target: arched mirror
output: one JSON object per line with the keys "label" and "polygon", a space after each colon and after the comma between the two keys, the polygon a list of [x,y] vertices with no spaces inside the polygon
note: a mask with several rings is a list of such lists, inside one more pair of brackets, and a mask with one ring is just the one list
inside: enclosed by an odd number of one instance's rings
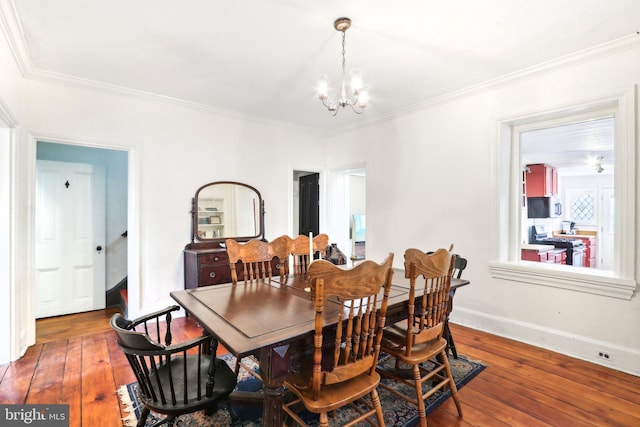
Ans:
{"label": "arched mirror", "polygon": [[229,237],[238,240],[248,240],[264,237],[264,205],[260,194],[255,188],[242,183],[227,181],[220,181],[207,184],[199,188],[196,192],[192,202],[192,232],[191,241],[214,242],[222,242]]}

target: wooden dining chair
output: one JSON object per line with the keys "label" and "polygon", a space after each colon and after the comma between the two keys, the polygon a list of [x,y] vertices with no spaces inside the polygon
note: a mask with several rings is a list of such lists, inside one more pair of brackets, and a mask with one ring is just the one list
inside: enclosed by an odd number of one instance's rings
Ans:
{"label": "wooden dining chair", "polygon": [[[313,356],[303,359],[301,368],[285,380],[285,387],[295,395],[295,400],[283,404],[283,409],[296,423],[306,426],[299,414],[300,403],[310,412],[319,414],[320,426],[328,427],[328,413],[346,405],[353,406],[359,414],[355,419],[341,425],[351,426],[374,415],[379,425],[384,426],[383,414],[377,389],[381,377],[375,370],[379,354],[393,271],[392,266],[393,254],[390,254],[383,264],[378,264],[372,261],[365,261],[348,271],[323,260],[314,261],[309,268],[311,294],[315,301],[316,312]],[[338,322],[330,326],[324,324],[326,312],[338,311]],[[357,407],[354,402],[363,401],[366,408]],[[368,395],[370,400],[361,399]]]}
{"label": "wooden dining chair", "polygon": [[[285,269],[286,259],[289,253],[289,241],[292,239],[288,238],[282,238],[276,239],[271,243],[260,240],[251,240],[245,243],[240,243],[232,239],[227,239],[225,242],[230,265],[232,281],[235,285],[238,283],[238,264],[240,262],[244,283],[265,282],[269,282],[273,277],[272,260],[278,258],[277,264],[278,268],[277,272],[282,280],[285,275]],[[248,373],[262,381],[262,377],[236,355],[235,374],[239,374],[240,368],[244,368]],[[258,363],[257,359],[253,354],[248,356],[254,363]]]}
{"label": "wooden dining chair", "polygon": [[[458,355],[454,340],[449,325],[449,316],[453,309],[453,301],[456,290],[454,289],[450,289],[449,294],[447,315],[445,319],[443,335],[447,342],[447,354],[450,350],[454,358],[457,359]],[[457,254],[454,254],[454,264],[452,273],[452,277],[455,278],[460,279],[463,272],[467,265],[467,259],[464,258]]]}
{"label": "wooden dining chair", "polygon": [[[137,379],[137,390],[140,401],[144,407],[137,425],[143,427],[150,411],[168,416],[159,423],[173,426],[177,416],[203,410],[210,415],[220,402],[228,402],[230,394],[236,386],[236,377],[225,361],[215,357],[218,342],[210,336],[203,336],[176,344],[172,343],[171,313],[179,309],[179,306],[171,306],[163,310],[132,320],[127,320],[119,313],[113,315],[110,321],[111,327],[116,333],[118,345],[125,355]],[[229,406],[233,422],[238,418]]]}
{"label": "wooden dining chair", "polygon": [[[462,411],[455,383],[451,371],[446,352],[447,341],[443,337],[444,324],[448,308],[448,301],[451,277],[454,262],[451,253],[445,249],[439,249],[431,254],[427,254],[417,249],[406,249],[405,254],[405,276],[410,279],[410,289],[407,321],[394,324],[385,328],[381,345],[382,351],[396,361],[395,365],[384,359],[378,366],[378,371],[381,375],[411,387],[413,394],[403,394],[400,389],[393,388],[381,382],[380,386],[397,396],[417,406],[421,426],[427,426],[425,400],[439,390],[446,387],[450,390],[460,417],[462,417]],[[422,387],[427,381],[431,381],[431,388],[425,391]],[[410,364],[411,370],[403,368]]]}
{"label": "wooden dining chair", "polygon": [[467,259],[464,258],[457,254],[454,254],[454,265],[452,273],[452,277],[455,278],[461,278],[462,273],[466,268],[468,263]]}
{"label": "wooden dining chair", "polygon": [[285,263],[288,256],[288,245],[277,242],[275,245],[261,240],[251,240],[245,243],[240,243],[233,239],[227,239],[225,243],[230,265],[232,283],[238,283],[238,269],[241,269],[244,283],[262,281],[270,281],[274,273],[272,270],[272,261],[274,257],[278,258],[278,269],[275,273],[283,277],[285,274]]}
{"label": "wooden dining chair", "polygon": [[[457,351],[455,344],[449,325],[449,316],[453,309],[453,301],[456,290],[454,287],[449,290],[449,297],[447,305],[447,313],[445,318],[443,336],[447,342],[446,353],[450,351],[456,360],[458,357]],[[451,277],[454,278],[460,279],[463,272],[467,265],[467,260],[459,255],[457,254],[453,254],[454,259]],[[429,255],[435,252],[430,251],[425,253]],[[453,250],[453,245],[451,245],[449,251]]]}
{"label": "wooden dining chair", "polygon": [[[310,263],[314,260],[310,258],[310,252],[309,237],[305,235],[300,235],[291,241],[290,252],[293,257],[293,267],[292,272],[297,275],[307,273]],[[324,255],[329,242],[328,235],[323,233],[313,237],[312,242],[313,242],[312,251],[314,255],[319,251],[321,259]]]}

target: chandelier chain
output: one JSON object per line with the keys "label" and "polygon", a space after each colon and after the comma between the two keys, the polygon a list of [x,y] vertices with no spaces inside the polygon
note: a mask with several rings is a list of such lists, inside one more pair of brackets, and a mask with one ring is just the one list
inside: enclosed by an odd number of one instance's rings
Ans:
{"label": "chandelier chain", "polygon": [[343,81],[346,76],[346,70],[345,72],[346,66],[346,62],[345,57],[346,53],[345,40],[345,36],[346,32],[342,30],[342,69]]}

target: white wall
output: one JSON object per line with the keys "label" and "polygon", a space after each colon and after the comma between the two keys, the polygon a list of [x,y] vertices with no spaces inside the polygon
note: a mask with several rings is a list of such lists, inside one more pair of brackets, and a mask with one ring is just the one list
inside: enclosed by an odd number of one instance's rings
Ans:
{"label": "white wall", "polygon": [[354,242],[355,240],[353,234],[353,215],[357,214],[361,215],[366,213],[366,177],[358,175],[349,175],[349,210],[350,232],[350,236],[351,238],[349,246],[344,248],[343,251],[349,258],[354,254]]}
{"label": "white wall", "polygon": [[[184,288],[182,248],[190,241],[190,201],[198,187],[206,183],[219,180],[241,181],[253,186],[261,192],[266,205],[266,238],[273,238],[287,232],[290,218],[287,202],[291,162],[303,165],[307,158],[321,159],[324,152],[322,138],[296,130],[272,124],[217,114],[208,110],[83,87],[37,81],[28,81],[30,112],[25,126],[35,135],[47,134],[54,140],[57,135],[103,146],[126,150],[130,153],[130,190],[134,199],[132,209],[135,218],[129,220],[129,244],[139,247],[138,253],[131,253],[134,263],[139,260],[139,272],[129,276],[130,316],[156,309],[172,303],[168,292]],[[288,153],[285,159],[280,153]]]}
{"label": "white wall", "polygon": [[349,212],[350,216],[354,214],[366,214],[366,177],[358,175],[349,175]]}
{"label": "white wall", "polygon": [[506,118],[543,112],[571,105],[629,88],[640,81],[640,46],[580,64],[564,65],[556,70],[524,76],[501,86],[481,88],[425,106],[421,109],[330,138],[327,152],[341,152],[340,157],[328,159],[328,167],[338,169],[343,165],[367,161],[367,258],[380,259],[389,251],[395,252],[394,267],[402,268],[403,251],[410,246],[428,249],[456,244],[454,250],[470,260],[465,275],[473,284],[457,294],[452,319],[457,322],[597,362],[594,350],[601,348],[615,354],[608,366],[640,374],[640,303],[637,295],[630,301],[553,288],[491,279],[488,265],[493,259],[497,236],[493,227],[493,217],[500,195],[496,193],[497,168],[495,150],[498,139],[498,122]]}

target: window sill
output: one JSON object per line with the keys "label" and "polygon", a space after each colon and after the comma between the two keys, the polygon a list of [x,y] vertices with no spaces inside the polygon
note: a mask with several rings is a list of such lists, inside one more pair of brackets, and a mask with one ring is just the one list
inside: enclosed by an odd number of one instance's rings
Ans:
{"label": "window sill", "polygon": [[616,277],[612,272],[600,270],[523,261],[515,262],[493,262],[489,264],[490,274],[494,278],[552,287],[622,299],[630,300],[637,289],[635,280]]}

